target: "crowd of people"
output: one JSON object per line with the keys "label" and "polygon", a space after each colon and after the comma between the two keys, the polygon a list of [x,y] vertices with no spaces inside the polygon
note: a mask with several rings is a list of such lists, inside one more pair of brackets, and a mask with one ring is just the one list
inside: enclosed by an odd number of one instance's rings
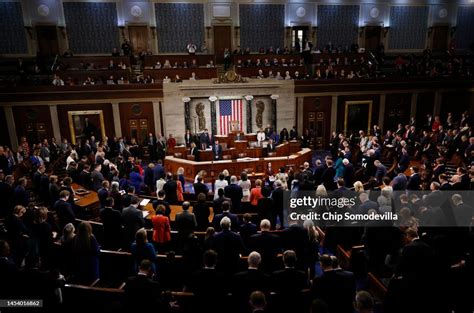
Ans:
{"label": "crowd of people", "polygon": [[[166,149],[176,146],[177,140],[170,134],[167,139],[151,134],[141,145],[134,139],[117,138],[98,140],[91,134],[75,147],[64,140],[59,144],[53,139],[31,144],[23,137],[16,155],[6,147],[0,147],[0,203],[4,232],[0,242],[2,261],[0,267],[2,292],[13,293],[19,281],[40,279],[31,272],[50,273],[40,281],[47,281],[52,290],[57,290],[64,281],[72,280],[87,284],[102,276],[99,267],[101,249],[129,251],[135,262],[134,269],[139,274],[127,282],[125,292],[126,305],[136,305],[137,279],[143,279],[157,290],[156,299],[161,299],[161,289],[192,291],[202,309],[218,311],[228,292],[232,293],[237,308],[246,310],[249,297],[262,307],[272,291],[279,295],[273,305],[296,309],[302,290],[309,288],[314,312],[353,312],[353,300],[365,296],[363,303],[373,309],[373,299],[360,287],[361,269],[353,263],[352,272],[341,269],[334,255],[340,245],[349,249],[354,245],[364,243],[364,263],[371,272],[381,276],[392,273],[385,302],[385,312],[398,312],[418,297],[420,310],[435,304],[429,298],[437,294],[432,274],[435,270],[440,282],[460,284],[472,271],[472,233],[469,229],[473,214],[472,199],[462,191],[472,190],[474,146],[471,114],[465,112],[459,117],[448,114],[444,121],[428,114],[425,121],[411,120],[384,134],[375,125],[370,136],[363,131],[358,134],[333,133],[328,155],[296,168],[273,169],[270,162],[262,179],[251,182],[246,172],[234,173],[225,170],[212,181],[203,170],[195,177],[191,187],[186,181],[183,167],[175,173],[167,173],[163,165]],[[284,192],[289,191],[291,197],[297,197],[299,192],[310,192],[320,197],[339,197],[352,190],[356,195],[356,205],[341,209],[366,215],[371,214],[397,213],[401,219],[395,222],[362,222],[351,226],[308,220],[302,225],[286,218],[289,208],[283,203]],[[76,205],[74,183],[97,192],[100,206],[99,220],[103,227],[103,238],[97,239],[89,222],[76,220],[91,217]],[[156,261],[156,252],[171,255],[177,253],[183,256],[184,267],[172,272],[176,279],[173,285],[163,277],[168,277]],[[197,146],[205,149],[219,145],[208,131],[198,135],[187,132],[183,138],[191,153]],[[449,218],[440,211],[440,191],[451,190],[449,197],[456,227],[441,228]],[[461,295],[456,298],[446,297],[435,303],[444,309],[469,309],[469,298]],[[294,129],[276,134],[269,125],[262,133],[266,139],[282,143],[286,138],[304,140]],[[152,196],[155,215],[150,219],[144,218],[140,204],[141,196]],[[456,173],[447,173],[447,163],[457,157]],[[240,256],[248,256],[248,270],[240,272]],[[182,211],[171,221],[171,205],[181,205]],[[339,207],[321,206],[319,212],[341,212]],[[149,153],[149,163],[145,166],[143,152],[145,145]],[[394,168],[386,168],[385,159],[394,160]],[[430,196],[420,197],[415,193],[421,189]],[[204,238],[197,238],[198,231],[205,232]],[[325,234],[323,243],[319,229]],[[61,257],[58,261],[58,244]]]}

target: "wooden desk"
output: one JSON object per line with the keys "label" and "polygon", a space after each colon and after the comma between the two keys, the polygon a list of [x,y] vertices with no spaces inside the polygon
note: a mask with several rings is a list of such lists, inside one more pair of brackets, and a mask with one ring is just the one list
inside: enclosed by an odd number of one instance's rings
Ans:
{"label": "wooden desk", "polygon": [[251,141],[257,141],[257,134],[255,133],[251,133],[249,134],[245,134],[245,139],[250,142]]}
{"label": "wooden desk", "polygon": [[246,149],[248,145],[248,141],[244,140],[239,140],[241,141],[234,141],[234,146],[236,149],[237,150],[246,150]]}
{"label": "wooden desk", "polygon": [[[185,170],[185,178],[188,180],[194,180],[195,175],[202,170],[208,171],[208,178],[215,179],[219,173],[226,169],[233,175],[240,174],[244,169],[252,168],[252,172],[260,173],[265,171],[268,162],[271,162],[273,168],[287,167],[287,165],[290,165],[298,167],[305,162],[310,162],[312,157],[312,150],[305,148],[296,153],[288,156],[281,156],[261,158],[236,159],[232,160],[206,161],[199,161],[199,162],[175,158],[172,156],[166,156],[165,163],[166,171],[175,173],[179,167],[183,167]],[[212,157],[212,150],[211,152],[211,159]]]}
{"label": "wooden desk", "polygon": [[[212,161],[213,159],[214,154],[212,150],[199,150],[199,160],[202,161]],[[194,181],[194,178],[193,179]]]}
{"label": "wooden desk", "polygon": [[263,148],[259,147],[255,147],[257,148],[247,148],[246,151],[248,157],[255,158],[259,158],[263,157]]}
{"label": "wooden desk", "polygon": [[183,145],[184,146],[176,146],[173,148],[168,150],[167,153],[169,155],[175,156],[176,153],[181,153],[181,157],[180,158],[186,159],[187,157],[188,152],[188,148],[187,147]]}
{"label": "wooden desk", "polygon": [[99,200],[97,192],[90,190],[88,190],[79,184],[73,183],[71,188],[75,191],[79,189],[83,189],[88,191],[88,193],[84,195],[81,195],[75,194],[75,198],[79,199],[75,201],[75,205],[83,209],[87,209],[97,207],[99,206]]}
{"label": "wooden desk", "polygon": [[299,141],[295,140],[291,140],[290,142],[289,140],[289,153],[292,154],[297,153],[301,148],[301,143]]}

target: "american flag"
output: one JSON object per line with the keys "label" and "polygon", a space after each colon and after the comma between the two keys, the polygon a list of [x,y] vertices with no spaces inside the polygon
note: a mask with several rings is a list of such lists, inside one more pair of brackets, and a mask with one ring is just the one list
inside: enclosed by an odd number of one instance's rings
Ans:
{"label": "american flag", "polygon": [[239,121],[239,127],[241,132],[242,128],[242,99],[236,99],[234,100],[219,100],[220,118],[220,135],[226,135],[231,131],[230,126],[231,128],[230,121]]}

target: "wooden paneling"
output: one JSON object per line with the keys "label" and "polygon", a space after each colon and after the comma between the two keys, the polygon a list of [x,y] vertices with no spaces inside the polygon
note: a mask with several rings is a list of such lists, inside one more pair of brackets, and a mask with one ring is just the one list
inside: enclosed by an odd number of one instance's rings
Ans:
{"label": "wooden paneling", "polygon": [[380,43],[381,33],[381,27],[379,26],[366,26],[365,31],[365,49],[370,50],[376,50],[378,47]]}
{"label": "wooden paneling", "polygon": [[115,135],[114,126],[114,122],[111,104],[108,103],[104,104],[87,104],[65,105],[58,105],[57,108],[58,112],[58,116],[60,123],[60,127],[61,135],[71,141],[71,136],[68,121],[68,112],[71,111],[99,110],[103,110],[105,131],[108,137],[112,137]]}
{"label": "wooden paneling", "polygon": [[412,94],[388,94],[386,97],[386,102],[384,120],[384,131],[389,130],[387,129],[393,130],[397,129],[398,123],[404,123],[408,122],[410,118],[411,106],[411,102]]}
{"label": "wooden paneling", "polygon": [[323,148],[327,148],[329,143],[328,140],[330,136],[332,96],[325,96],[323,97],[305,97],[303,101],[303,129],[309,128],[313,128],[315,132],[314,147],[317,149]]}
{"label": "wooden paneling", "polygon": [[[148,132],[155,133],[155,131],[153,105],[151,102],[132,102],[128,103],[119,103],[120,113],[121,126],[122,132],[122,136],[130,138],[132,133],[131,130],[131,121],[139,123],[146,119],[146,121]],[[140,144],[141,144],[143,140],[141,137]]]}
{"label": "wooden paneling", "polygon": [[443,51],[444,53],[447,49],[449,26],[447,25],[437,25],[432,27],[432,50]]}
{"label": "wooden paneling", "polygon": [[[0,145],[4,145],[11,146],[8,131],[0,131]],[[5,125],[4,127],[6,127],[6,121],[5,112],[3,107],[1,108],[0,109],[0,125]]]}
{"label": "wooden paneling", "polygon": [[52,124],[49,106],[13,106],[13,111],[17,134],[18,138],[25,136],[27,137],[30,143],[34,143],[41,139],[53,137]]}
{"label": "wooden paneling", "polygon": [[130,41],[133,48],[134,53],[137,54],[148,49],[148,27],[146,26],[128,26],[129,36]]}
{"label": "wooden paneling", "polygon": [[214,52],[216,56],[216,61],[219,63],[223,63],[224,58],[224,52],[227,47],[231,52],[232,47],[231,40],[231,26],[215,26],[213,27],[214,39]]}
{"label": "wooden paneling", "polygon": [[[435,93],[433,92],[426,92],[418,94],[416,112],[415,118],[416,120],[416,125],[417,127],[421,127],[425,121],[426,120],[426,116],[429,112],[431,114],[433,113],[434,105]],[[404,123],[408,123],[408,121],[404,121]]]}
{"label": "wooden paneling", "polygon": [[[378,124],[378,119],[380,100],[380,95],[355,95],[353,96],[342,96],[338,97],[338,102],[337,121],[336,128],[338,132],[344,131],[345,111],[345,107],[346,101],[372,101],[372,105],[371,120],[370,127],[372,131],[372,125]],[[361,118],[367,121],[368,117],[366,116],[361,116]]]}
{"label": "wooden paneling", "polygon": [[54,56],[59,54],[59,47],[56,26],[36,26],[36,30],[38,45],[39,53],[43,56]]}
{"label": "wooden paneling", "polygon": [[455,92],[446,92],[442,94],[442,99],[440,116],[443,122],[444,122],[447,116],[448,112],[450,112],[453,114],[454,120],[460,120],[461,114],[465,111],[469,111],[471,93],[468,91],[459,91]]}

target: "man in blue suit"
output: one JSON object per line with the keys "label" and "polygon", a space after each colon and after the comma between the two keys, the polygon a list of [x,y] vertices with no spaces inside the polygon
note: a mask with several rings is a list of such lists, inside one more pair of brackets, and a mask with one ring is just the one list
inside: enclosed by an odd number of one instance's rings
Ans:
{"label": "man in blue suit", "polygon": [[220,145],[218,140],[215,140],[215,142],[213,146],[212,145],[212,150],[214,154],[214,159],[217,160],[222,160],[222,146]]}
{"label": "man in blue suit", "polygon": [[161,178],[164,178],[165,176],[165,171],[161,160],[158,160],[157,163],[154,168],[153,171],[154,182],[155,182]]}

